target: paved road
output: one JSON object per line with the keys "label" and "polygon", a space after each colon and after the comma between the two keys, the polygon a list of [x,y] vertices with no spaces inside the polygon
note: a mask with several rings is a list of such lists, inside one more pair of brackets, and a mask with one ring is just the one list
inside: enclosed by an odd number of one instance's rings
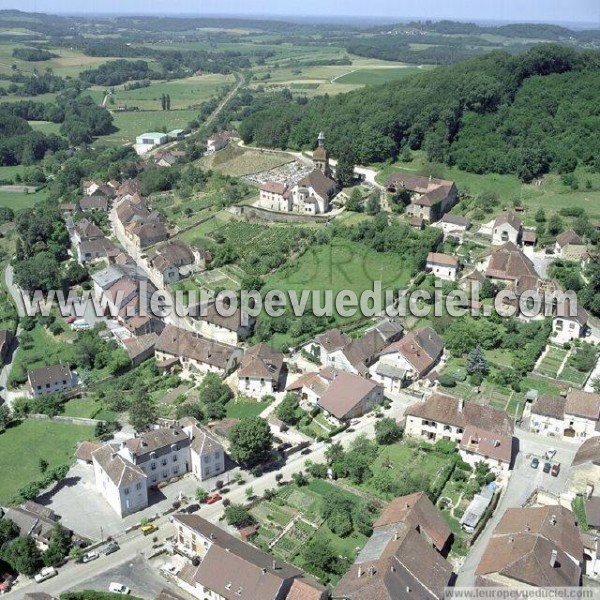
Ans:
{"label": "paved road", "polygon": [[[18,341],[16,338],[11,351],[7,357],[7,361],[0,372],[0,394],[3,398],[8,406],[10,407],[15,398],[22,394],[8,391],[8,383],[13,364],[14,355],[18,346]],[[24,304],[19,289],[13,282],[14,272],[12,266],[8,265],[4,273],[6,286],[14,301],[17,308],[17,313],[20,319],[25,316]],[[22,328],[18,324],[16,332],[17,338],[22,331]]]}
{"label": "paved road", "polygon": [[[475,569],[479,563],[494,529],[507,509],[522,506],[534,491],[538,487],[558,496],[564,489],[570,466],[574,457],[578,444],[516,429],[515,434],[519,440],[520,446],[513,471],[505,490],[492,517],[488,522],[484,531],[474,544],[459,571],[456,585],[460,587],[467,587],[475,584]],[[536,470],[531,468],[530,461],[533,455],[540,457],[550,448],[556,449],[557,453],[554,460],[561,463],[561,470],[559,476],[555,478],[548,474],[543,473],[541,466]]]}

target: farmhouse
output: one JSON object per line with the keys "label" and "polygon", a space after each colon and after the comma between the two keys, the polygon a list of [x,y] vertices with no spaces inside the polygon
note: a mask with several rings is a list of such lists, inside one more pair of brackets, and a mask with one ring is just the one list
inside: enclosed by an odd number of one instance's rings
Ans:
{"label": "farmhouse", "polygon": [[169,234],[165,225],[161,222],[146,220],[145,222],[139,223],[135,222],[131,223],[125,227],[125,233],[135,244],[139,249],[147,247],[166,240]]}
{"label": "farmhouse", "polygon": [[443,556],[452,534],[449,527],[426,495],[421,492],[393,500],[384,510],[373,526],[373,533],[349,570],[340,581],[333,593],[333,598],[350,598],[354,600],[396,600],[402,598],[426,598],[438,600],[444,597],[445,588],[453,584],[452,566]]}
{"label": "farmhouse", "polygon": [[569,251],[569,247],[582,247],[582,250],[585,251],[585,244],[578,234],[572,230],[567,230],[557,236],[555,244],[555,254],[560,256],[561,258],[565,258],[565,256]]}
{"label": "farmhouse", "polygon": [[383,384],[387,391],[398,391],[407,384],[423,377],[432,370],[439,361],[443,353],[443,341],[432,328],[427,327],[422,329],[408,333],[405,337],[391,344],[382,350],[376,363],[369,368],[370,372],[373,379]]}
{"label": "farmhouse", "polygon": [[265,344],[261,343],[247,350],[245,353],[238,372],[238,393],[260,399],[266,394],[271,394],[279,389],[283,365],[283,353],[274,350]]}
{"label": "farmhouse", "polygon": [[446,180],[400,173],[394,173],[387,178],[386,187],[388,191],[395,193],[405,190],[411,194],[411,201],[406,211],[409,216],[422,218],[430,223],[436,222],[455,205],[458,199],[458,193],[454,182]]}
{"label": "farmhouse", "polygon": [[499,586],[512,588],[535,587],[576,587],[581,585],[583,558],[583,547],[574,515],[563,506],[549,506],[526,508],[509,508],[504,514],[495,529],[475,572],[477,586]]}
{"label": "farmhouse", "polygon": [[191,373],[200,373],[215,372],[222,375],[232,372],[238,365],[241,360],[243,353],[241,349],[208,339],[192,332],[168,324],[164,329],[155,344],[155,358],[159,366],[165,366],[180,363],[183,368]]}
{"label": "farmhouse", "polygon": [[176,532],[175,543],[181,548],[183,554],[196,556],[201,560],[186,565],[178,575],[178,584],[189,593],[202,600],[207,597],[228,600],[327,600],[327,590],[311,578],[304,575],[299,569],[269,555],[235,537],[196,514],[191,515],[179,513],[172,517]]}
{"label": "farmhouse", "polygon": [[471,465],[482,460],[495,471],[506,471],[510,468],[513,452],[513,436],[514,424],[504,411],[445,395],[435,394],[426,400],[414,404],[408,407],[405,414],[405,435],[427,440],[433,442],[439,439],[447,439],[458,443],[460,456]]}
{"label": "farmhouse", "polygon": [[510,242],[516,246],[520,245],[523,229],[521,220],[512,213],[510,212],[504,212],[497,217],[493,225],[492,234],[492,245],[502,245]]}
{"label": "farmhouse", "polygon": [[[32,501],[27,501],[19,506],[8,507],[5,511],[3,518],[12,521],[19,528],[19,535],[23,537],[28,536],[32,538],[40,548],[47,548],[50,541],[53,531],[60,519],[58,515],[51,509]],[[66,528],[64,528],[68,537],[72,536],[72,531]]]}
{"label": "farmhouse", "polygon": [[259,205],[264,208],[271,210],[282,212],[290,212],[291,208],[291,192],[286,184],[273,181],[269,181],[261,185],[260,190]]}
{"label": "farmhouse", "polygon": [[82,241],[78,244],[77,249],[79,261],[82,265],[95,260],[107,258],[111,256],[115,256],[122,250],[113,242],[105,237],[99,237],[101,238],[87,239]]}
{"label": "farmhouse", "polygon": [[31,369],[27,371],[29,392],[32,397],[42,396],[66,391],[77,384],[77,377],[72,373],[67,365],[58,364],[50,366]]}
{"label": "farmhouse", "polygon": [[109,202],[107,198],[103,196],[86,196],[79,201],[79,206],[82,211],[99,212],[108,212]]}
{"label": "farmhouse", "polygon": [[444,280],[454,281],[456,278],[459,264],[457,258],[453,256],[441,253],[434,252],[430,252],[427,257],[426,264],[426,270],[432,273],[437,278]]}
{"label": "farmhouse", "polygon": [[322,366],[330,366],[330,357],[334,352],[343,348],[352,341],[352,338],[337,328],[334,328],[316,336],[313,340],[306,345],[304,349],[318,360]]}
{"label": "farmhouse", "polygon": [[515,285],[518,280],[524,277],[534,278],[536,282],[539,277],[530,258],[525,255],[511,240],[502,245],[488,251],[479,256],[476,262],[476,268],[494,283],[510,284]]}
{"label": "farmhouse", "polygon": [[226,132],[220,132],[210,136],[207,141],[207,153],[211,154],[224,148],[229,144],[230,139],[230,135]]}
{"label": "farmhouse", "polygon": [[448,214],[444,214],[441,219],[434,224],[434,226],[440,228],[443,232],[444,238],[451,237],[462,239],[463,234],[471,227],[471,223],[469,219],[460,215]]}
{"label": "farmhouse", "polygon": [[390,340],[377,329],[373,328],[365,332],[361,338],[353,339],[344,346],[329,353],[327,363],[327,365],[345,371],[363,376],[369,376],[369,368],[375,361],[378,355],[386,346]]}

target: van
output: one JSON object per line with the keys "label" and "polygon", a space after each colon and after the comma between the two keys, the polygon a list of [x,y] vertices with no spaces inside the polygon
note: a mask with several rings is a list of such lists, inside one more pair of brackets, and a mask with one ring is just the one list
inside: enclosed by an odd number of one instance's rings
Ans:
{"label": "van", "polygon": [[90,326],[88,322],[84,319],[77,319],[72,323],[71,328],[74,330],[85,330],[90,329]]}

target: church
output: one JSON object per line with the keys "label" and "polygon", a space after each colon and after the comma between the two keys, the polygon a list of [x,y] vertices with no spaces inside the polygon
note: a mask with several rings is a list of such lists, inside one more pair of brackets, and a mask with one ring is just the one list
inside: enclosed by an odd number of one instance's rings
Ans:
{"label": "church", "polygon": [[330,202],[338,192],[338,186],[332,175],[329,159],[329,154],[325,145],[325,136],[322,131],[318,137],[318,145],[313,154],[313,170],[294,185],[289,187],[284,184],[276,182],[267,182],[261,185],[258,206],[271,210],[282,212],[290,212],[311,215],[322,214],[330,211]]}

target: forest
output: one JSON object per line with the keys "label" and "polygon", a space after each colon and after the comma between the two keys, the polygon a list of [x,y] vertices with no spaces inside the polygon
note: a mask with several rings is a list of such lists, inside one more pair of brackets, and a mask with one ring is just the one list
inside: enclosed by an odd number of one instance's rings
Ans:
{"label": "forest", "polygon": [[516,56],[498,50],[460,63],[416,74],[397,82],[374,86],[335,96],[320,96],[308,101],[303,98],[291,101],[289,94],[281,93],[269,97],[255,95],[251,105],[238,110],[246,115],[239,129],[244,142],[267,147],[301,149],[311,147],[319,131],[324,129],[333,156],[350,158],[356,165],[382,162],[397,157],[405,148],[425,151],[429,160],[459,167],[475,173],[513,173],[526,182],[549,171],[569,174],[580,163],[600,171],[600,123],[597,110],[600,93],[600,51],[581,51],[560,45],[544,44]]}

